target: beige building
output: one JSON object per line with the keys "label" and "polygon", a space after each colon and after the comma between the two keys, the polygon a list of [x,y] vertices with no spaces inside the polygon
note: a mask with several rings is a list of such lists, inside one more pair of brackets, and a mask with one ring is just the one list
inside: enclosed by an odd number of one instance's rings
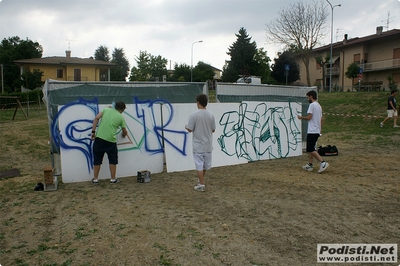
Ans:
{"label": "beige building", "polygon": [[[332,44],[332,70],[329,62],[323,67],[316,62],[315,58],[319,56],[324,59],[330,56],[331,44],[314,49],[314,56],[310,60],[309,66],[311,85],[325,88],[325,91],[331,87],[332,91],[372,90],[388,90],[389,81],[387,77],[392,76],[396,82],[400,85],[400,30],[396,29],[387,31],[383,31],[383,27],[377,27],[375,34],[359,38],[348,38],[346,33],[343,40]],[[347,78],[345,74],[349,65],[354,62],[360,66],[358,78],[352,79]],[[302,83],[306,83],[306,71],[303,63],[300,60],[300,75]],[[330,76],[332,76],[332,83],[330,83]]]}
{"label": "beige building", "polygon": [[211,66],[214,72],[213,80],[220,81],[221,81],[221,76],[222,70],[219,69],[212,66]]}
{"label": "beige building", "polygon": [[50,79],[64,81],[110,81],[110,68],[116,65],[115,64],[90,58],[83,58],[71,57],[71,51],[66,50],[66,56],[62,57],[54,56],[55,57],[35,58],[31,59],[15,60],[14,63],[20,67],[21,75],[25,69],[32,70],[37,69],[43,72],[42,80]]}

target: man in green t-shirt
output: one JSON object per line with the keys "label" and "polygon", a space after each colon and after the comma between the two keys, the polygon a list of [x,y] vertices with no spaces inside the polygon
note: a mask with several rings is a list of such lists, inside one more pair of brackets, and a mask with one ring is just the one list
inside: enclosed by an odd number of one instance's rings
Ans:
{"label": "man in green t-shirt", "polygon": [[[110,183],[116,183],[119,181],[116,177],[116,166],[118,163],[118,157],[117,140],[116,136],[118,127],[122,129],[122,137],[127,136],[126,124],[122,113],[125,110],[126,106],[124,102],[116,102],[115,108],[106,108],[96,115],[93,122],[91,138],[94,140],[93,148],[94,162],[94,177],[92,180],[92,184],[98,184],[98,177],[105,152],[108,154],[109,166],[111,177]],[[96,133],[96,128],[101,118],[101,121],[99,125]]]}

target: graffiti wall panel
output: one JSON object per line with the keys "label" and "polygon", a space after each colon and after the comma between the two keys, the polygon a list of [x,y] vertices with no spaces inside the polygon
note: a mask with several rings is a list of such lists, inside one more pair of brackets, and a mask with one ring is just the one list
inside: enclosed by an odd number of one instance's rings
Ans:
{"label": "graffiti wall panel", "polygon": [[[186,132],[185,127],[188,122],[189,115],[197,110],[197,107],[195,103],[190,104],[173,104],[174,112],[174,118],[171,122],[171,128],[175,128],[177,130],[167,133],[168,136],[165,147],[167,168],[167,172],[191,170],[195,170],[192,153],[192,133],[186,133],[186,143],[183,147],[184,136],[179,133],[182,132]],[[216,121],[216,130],[213,135],[213,167],[241,164],[242,163],[247,163],[246,159],[239,156],[234,152],[230,151],[231,150],[235,151],[235,146],[237,142],[235,137],[229,138],[228,137],[223,140],[223,143],[219,143],[218,140],[221,135],[226,136],[231,136],[233,131],[236,126],[237,120],[235,119],[229,119],[221,122],[220,119],[226,113],[230,113],[231,110],[237,110],[239,104],[235,103],[211,103],[207,105],[207,109],[213,113]]]}
{"label": "graffiti wall panel", "polygon": [[[196,103],[191,103],[189,104],[173,104],[173,119],[170,121],[168,130],[164,130],[165,142],[165,155],[167,172],[171,172],[191,170],[195,169],[192,154],[192,136],[185,128],[188,122],[189,115],[193,112],[197,110]],[[171,114],[170,110],[167,110],[166,106],[163,106],[163,119],[166,120]]]}
{"label": "graffiti wall panel", "polygon": [[[127,127],[128,135],[123,139],[121,133],[117,134],[117,145],[119,152],[119,163],[117,169],[117,176],[121,177],[136,176],[138,171],[148,170],[154,173],[159,173],[163,171],[164,153],[163,154],[162,142],[156,129],[161,120],[161,113],[159,105],[145,105],[129,104],[123,113]],[[109,178],[109,174],[108,169],[105,174],[105,178]],[[103,165],[105,160],[108,168],[107,158],[104,158]]]}
{"label": "graffiti wall panel", "polygon": [[[62,172],[62,178],[64,183],[75,182],[90,181],[93,177],[93,167],[92,142],[90,137],[92,122],[98,110],[108,107],[108,105],[100,105],[96,108],[89,108],[83,104],[79,105],[73,104],[69,106],[60,106],[59,110],[58,119],[59,138],[61,141],[60,149]],[[120,131],[117,135],[117,142],[119,153],[119,163],[117,169],[117,177],[136,176],[137,171],[148,170],[154,173],[158,173],[163,171],[163,157],[162,146],[156,142],[152,141],[151,153],[145,146],[146,136],[151,136],[155,134],[151,124],[146,128],[143,127],[145,116],[137,117],[136,105],[128,105],[123,114],[125,118],[128,132],[128,136],[123,139]],[[101,179],[110,179],[108,160],[105,154],[99,177]],[[160,107],[158,111],[154,113],[155,121],[159,121],[161,117]]]}
{"label": "graffiti wall panel", "polygon": [[[239,103],[211,103],[206,107],[214,114],[216,122],[216,130],[213,137],[213,167],[221,166],[242,164],[247,162],[246,158],[240,156],[235,152],[241,149],[240,145],[238,145],[237,138],[231,135],[236,136],[235,131],[237,124],[238,120],[236,119],[237,115],[231,114],[238,110]],[[223,142],[220,142],[222,136],[224,136]],[[228,112],[229,116],[225,117]]]}
{"label": "graffiti wall panel", "polygon": [[[91,138],[91,126],[93,119],[98,111],[98,106],[96,102],[79,101],[63,106],[59,106],[57,117],[54,121],[52,136],[54,140],[60,147],[61,166],[63,177],[63,182],[78,182],[84,180],[88,174],[92,171],[93,167],[92,141]],[[66,173],[65,178],[64,177],[64,172]]]}
{"label": "graffiti wall panel", "polygon": [[242,121],[243,125],[244,142],[246,143],[247,149],[247,158],[252,161],[280,158],[284,158],[292,156],[297,156],[302,154],[301,129],[301,122],[297,118],[297,113],[294,113],[293,110],[301,110],[301,105],[297,103],[279,102],[243,102],[240,108],[240,112],[243,117]]}

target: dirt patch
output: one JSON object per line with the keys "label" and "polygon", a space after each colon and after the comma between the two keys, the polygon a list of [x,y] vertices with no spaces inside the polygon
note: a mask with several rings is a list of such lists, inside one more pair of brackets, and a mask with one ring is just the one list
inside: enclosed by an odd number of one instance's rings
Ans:
{"label": "dirt patch", "polygon": [[153,174],[151,183],[136,183],[136,177],[123,178],[121,183],[111,184],[101,179],[99,186],[86,183],[59,184],[58,190],[50,192],[34,191],[35,183],[43,181],[43,166],[47,163],[45,159],[29,160],[24,153],[15,151],[9,157],[24,176],[0,180],[1,197],[0,206],[0,265],[7,265],[317,265],[316,248],[318,243],[397,243],[400,237],[399,194],[399,150],[362,147],[343,141],[338,141],[334,135],[327,134],[323,137],[339,147],[339,156],[326,158],[331,165],[323,174],[301,170],[301,166],[307,162],[307,155],[210,169],[206,177],[207,192],[197,192],[192,189],[197,181],[195,171]]}

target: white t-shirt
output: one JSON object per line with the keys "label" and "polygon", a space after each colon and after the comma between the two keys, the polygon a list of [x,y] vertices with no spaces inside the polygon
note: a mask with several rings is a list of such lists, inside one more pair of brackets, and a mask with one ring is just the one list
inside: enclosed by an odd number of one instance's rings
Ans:
{"label": "white t-shirt", "polygon": [[311,103],[308,108],[307,114],[312,114],[312,116],[311,120],[308,121],[308,128],[307,133],[310,134],[320,134],[321,132],[321,124],[322,112],[322,108],[318,102],[316,101],[315,101]]}
{"label": "white t-shirt", "polygon": [[216,127],[215,123],[215,119],[212,113],[206,109],[199,109],[193,113],[189,117],[189,119],[187,127],[192,130],[193,138],[193,153],[197,153],[212,152],[213,148],[212,142],[212,134]]}

